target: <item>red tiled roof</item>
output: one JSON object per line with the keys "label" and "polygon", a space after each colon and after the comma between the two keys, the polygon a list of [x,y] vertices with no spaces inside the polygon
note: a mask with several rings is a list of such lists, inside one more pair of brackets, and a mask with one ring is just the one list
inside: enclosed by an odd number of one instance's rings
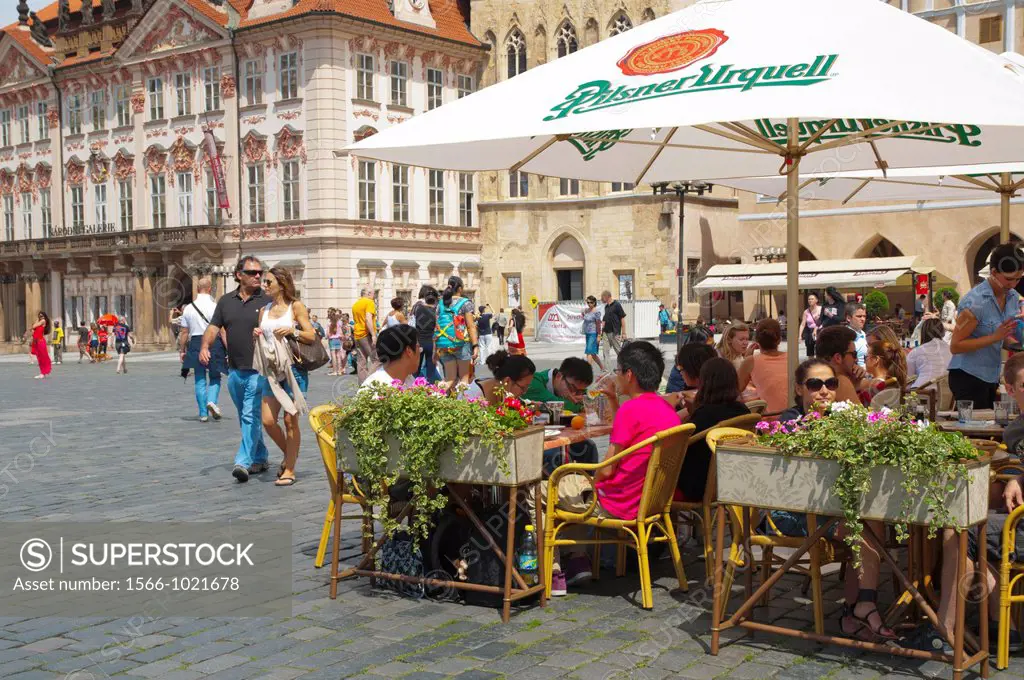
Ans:
{"label": "red tiled roof", "polygon": [[50,64],[52,60],[52,50],[42,47],[32,39],[28,31],[20,29],[16,23],[2,29],[3,33],[9,36],[21,45],[30,56],[38,62],[42,67]]}

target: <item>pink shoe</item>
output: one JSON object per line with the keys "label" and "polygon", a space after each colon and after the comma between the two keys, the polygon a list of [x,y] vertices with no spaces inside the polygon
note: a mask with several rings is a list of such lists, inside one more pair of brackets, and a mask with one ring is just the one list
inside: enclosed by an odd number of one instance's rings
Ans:
{"label": "pink shoe", "polygon": [[563,597],[567,595],[566,579],[564,575],[560,570],[557,570],[552,573],[551,597]]}

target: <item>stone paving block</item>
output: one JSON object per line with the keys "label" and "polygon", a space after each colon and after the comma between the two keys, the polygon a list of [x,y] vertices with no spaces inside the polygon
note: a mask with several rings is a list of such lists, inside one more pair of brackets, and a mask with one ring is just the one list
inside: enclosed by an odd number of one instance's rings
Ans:
{"label": "stone paving block", "polygon": [[482,646],[471,649],[463,654],[470,658],[484,660],[493,660],[504,656],[513,650],[517,646],[513,643],[499,642],[492,642]]}
{"label": "stone paving block", "polygon": [[9,680],[59,680],[62,676],[51,672],[38,670],[33,670],[4,676]]}
{"label": "stone paving block", "polygon": [[729,679],[742,680],[763,680],[772,677],[781,671],[779,667],[755,662],[753,661],[747,661],[729,670],[728,675]]}
{"label": "stone paving block", "polygon": [[205,674],[212,674],[250,661],[249,657],[230,653],[214,657],[189,666],[189,669],[198,671]]}
{"label": "stone paving block", "polygon": [[24,649],[34,653],[39,653],[46,652],[62,648],[73,643],[73,640],[61,637],[52,637],[36,641],[25,645]]}
{"label": "stone paving block", "polygon": [[540,664],[546,657],[531,654],[527,652],[521,652],[486,664],[485,669],[498,673],[513,676],[517,676],[521,670]]}
{"label": "stone paving block", "polygon": [[157,678],[164,674],[182,667],[182,663],[178,661],[167,659],[159,661],[137,667],[131,670],[130,675],[148,678]]}
{"label": "stone paving block", "polygon": [[570,652],[566,651],[552,655],[540,664],[543,665],[567,669],[571,669],[584,664],[592,659],[592,655],[575,652]]}
{"label": "stone paving block", "polygon": [[254,677],[253,680],[292,680],[307,673],[306,669],[293,668],[287,667],[278,667],[273,669],[268,673]]}
{"label": "stone paving block", "polygon": [[443,675],[424,671],[417,671],[402,677],[402,680],[437,680],[447,677]]}
{"label": "stone paving block", "polygon": [[500,675],[492,672],[477,669],[473,670],[468,670],[453,677],[459,680],[492,680],[500,677]]}
{"label": "stone paving block", "polygon": [[826,664],[815,661],[809,661],[804,663],[799,663],[782,670],[776,675],[776,679],[782,679],[787,678],[793,680],[818,680],[841,668],[841,666]]}
{"label": "stone paving block", "polygon": [[311,626],[287,633],[287,636],[297,640],[308,641],[325,637],[333,633],[332,629],[316,626]]}
{"label": "stone paving block", "polygon": [[608,637],[597,637],[586,641],[576,646],[574,650],[583,653],[602,654],[619,649],[630,643],[620,639]]}
{"label": "stone paving block", "polygon": [[234,642],[218,641],[208,643],[200,646],[188,649],[172,657],[173,660],[177,660],[181,663],[191,665],[198,664],[206,660],[240,649],[244,645]]}
{"label": "stone paving block", "polygon": [[159,680],[197,680],[206,677],[203,673],[189,669],[185,669],[181,670],[176,670],[159,676]]}
{"label": "stone paving block", "polygon": [[551,666],[536,665],[525,669],[515,674],[515,680],[550,680],[568,676],[569,672],[564,669],[558,668]]}
{"label": "stone paving block", "polygon": [[710,680],[715,677],[721,675],[727,675],[728,670],[722,667],[702,663],[698,663],[686,668],[681,669],[676,672],[677,677],[684,678],[687,680]]}
{"label": "stone paving block", "polygon": [[429,664],[431,671],[448,675],[453,675],[479,667],[485,663],[478,660],[459,657],[455,658],[441,659],[434,663]]}

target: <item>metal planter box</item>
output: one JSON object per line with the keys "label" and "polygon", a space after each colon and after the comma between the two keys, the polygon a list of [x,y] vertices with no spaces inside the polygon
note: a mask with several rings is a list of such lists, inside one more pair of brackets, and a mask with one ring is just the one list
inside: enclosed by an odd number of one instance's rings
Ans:
{"label": "metal planter box", "polygon": [[[507,475],[499,468],[498,457],[482,446],[478,437],[470,437],[460,462],[456,463],[454,452],[450,451],[443,455],[440,470],[441,478],[450,482],[508,486],[529,484],[542,478],[544,429],[541,425],[517,431],[505,440],[505,455],[511,472]],[[339,470],[359,475],[359,467],[355,449],[345,430],[340,430],[337,438],[336,447]],[[389,437],[388,472],[400,470],[400,445],[396,439]]]}
{"label": "metal planter box", "polygon": [[[833,492],[833,486],[840,472],[839,462],[813,456],[787,456],[779,454],[775,449],[758,445],[749,440],[738,439],[719,443],[716,454],[718,500],[723,503],[835,516],[843,516],[841,501]],[[946,504],[955,523],[962,527],[973,525],[987,519],[990,460],[986,457],[976,461],[967,462],[968,480],[955,480],[954,490],[947,495]],[[905,495],[902,486],[904,476],[899,469],[891,466],[879,466],[871,471],[871,490],[862,498],[861,515],[864,519],[882,520],[892,522],[901,521],[902,505]],[[909,514],[909,523],[925,525],[930,524],[930,513],[922,498],[917,498]]]}

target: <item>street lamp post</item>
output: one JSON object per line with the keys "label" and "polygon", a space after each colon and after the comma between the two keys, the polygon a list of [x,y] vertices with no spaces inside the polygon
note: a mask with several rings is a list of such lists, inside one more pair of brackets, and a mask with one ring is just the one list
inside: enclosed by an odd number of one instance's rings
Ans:
{"label": "street lamp post", "polygon": [[682,181],[673,183],[665,182],[652,183],[652,190],[655,195],[667,195],[674,192],[679,200],[679,229],[677,273],[678,289],[677,301],[678,315],[676,330],[677,338],[677,353],[682,344],[682,335],[681,330],[684,300],[685,255],[684,244],[684,220],[685,198],[687,194],[695,194],[701,197],[705,192],[710,193],[713,185],[702,181]]}

